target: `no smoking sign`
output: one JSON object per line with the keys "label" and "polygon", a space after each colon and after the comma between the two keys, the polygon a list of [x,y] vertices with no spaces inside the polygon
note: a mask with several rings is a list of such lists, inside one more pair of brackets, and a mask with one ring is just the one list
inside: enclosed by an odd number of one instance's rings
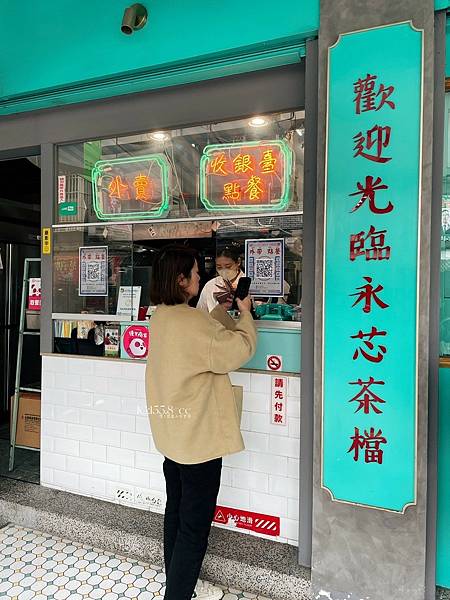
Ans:
{"label": "no smoking sign", "polygon": [[278,355],[267,355],[266,358],[266,368],[271,371],[281,371],[282,369],[282,356]]}

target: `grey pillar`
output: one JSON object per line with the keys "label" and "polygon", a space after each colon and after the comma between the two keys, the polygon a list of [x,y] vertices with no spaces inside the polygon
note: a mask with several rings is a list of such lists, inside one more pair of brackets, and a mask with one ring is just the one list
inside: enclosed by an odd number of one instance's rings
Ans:
{"label": "grey pillar", "polygon": [[317,206],[315,349],[315,408],[312,585],[313,598],[357,600],[423,600],[427,597],[426,584],[427,484],[427,429],[429,350],[430,300],[428,293],[421,293],[419,299],[419,340],[418,389],[419,395],[417,477],[417,505],[407,509],[404,515],[332,502],[328,493],[320,488],[321,430],[321,342],[323,318],[321,301],[322,287],[326,100],[327,96],[327,48],[335,43],[339,34],[397,22],[412,20],[416,27],[424,29],[424,104],[422,188],[421,253],[420,273],[422,290],[428,290],[430,283],[430,242],[432,167],[434,23],[434,2],[430,0],[321,0],[321,17],[319,41],[318,173]]}

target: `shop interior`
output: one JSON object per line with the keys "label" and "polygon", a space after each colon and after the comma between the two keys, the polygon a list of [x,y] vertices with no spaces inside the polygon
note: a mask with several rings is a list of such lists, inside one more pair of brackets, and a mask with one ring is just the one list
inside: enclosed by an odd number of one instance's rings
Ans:
{"label": "shop interior", "polygon": [[[19,351],[19,330],[21,322],[24,268],[25,259],[37,259],[29,264],[29,277],[39,281],[40,275],[40,212],[41,176],[39,155],[0,162],[0,362],[2,366],[0,370],[0,477],[8,477],[39,484],[39,446],[36,442],[36,432],[39,428],[39,417],[41,377],[41,365],[39,335],[39,305],[33,305],[29,311],[29,285],[27,281],[23,319],[24,330],[33,335],[24,334],[22,352]],[[18,415],[18,432],[20,445],[15,452],[14,468],[9,470],[12,408],[16,385],[29,391],[21,391],[20,408]],[[21,368],[16,382],[16,371],[19,355]]]}

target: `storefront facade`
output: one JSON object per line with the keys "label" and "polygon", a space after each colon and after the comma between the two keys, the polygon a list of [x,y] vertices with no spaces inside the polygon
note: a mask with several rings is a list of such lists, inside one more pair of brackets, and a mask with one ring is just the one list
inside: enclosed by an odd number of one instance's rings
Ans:
{"label": "storefront facade", "polygon": [[[156,512],[164,511],[162,460],[151,439],[144,390],[148,289],[153,253],[170,241],[188,242],[200,251],[204,273],[214,272],[214,258],[223,248],[235,248],[249,272],[254,251],[265,257],[255,269],[259,338],[256,358],[231,376],[232,383],[243,388],[242,428],[246,451],[225,459],[215,524],[298,547],[298,563],[311,567],[313,597],[431,598],[437,585],[450,588],[447,469],[450,434],[443,415],[447,406],[445,361],[441,361],[438,419],[438,369],[439,237],[444,129],[443,91],[446,6],[412,2],[381,10],[349,1],[320,3],[310,2],[305,8],[290,2],[282,18],[273,20],[273,6],[237,7],[235,15],[206,14],[200,4],[150,9],[148,26],[127,38],[119,31],[123,6],[110,11],[100,29],[94,17],[87,36],[82,18],[72,26],[72,44],[62,40],[73,16],[60,14],[61,53],[49,54],[45,26],[39,32],[40,54],[22,46],[23,79],[12,64],[2,88],[0,158],[40,151],[42,172],[42,226],[50,245],[43,248],[41,329],[42,373],[41,426],[41,485]],[[334,372],[347,368],[328,353],[339,343],[330,334],[347,318],[332,287],[334,264],[341,271],[359,264],[353,231],[349,266],[338,263],[339,247],[332,239],[349,218],[332,212],[332,180],[343,181],[347,162],[335,176],[330,168],[342,158],[331,149],[339,144],[339,101],[345,81],[353,104],[351,85],[335,57],[352,38],[338,35],[357,31],[365,48],[356,78],[371,74],[375,65],[383,64],[385,80],[374,110],[380,126],[386,112],[396,110],[397,122],[385,127],[384,133],[414,122],[406,146],[418,152],[414,164],[399,167],[416,177],[417,203],[390,222],[367,222],[378,236],[395,230],[398,239],[414,230],[408,265],[394,263],[395,246],[387,240],[377,257],[393,266],[392,287],[402,268],[412,319],[407,331],[405,314],[392,317],[404,321],[404,333],[388,331],[402,348],[412,347],[408,374],[393,366],[399,390],[411,383],[411,401],[393,417],[403,424],[404,451],[396,449],[396,466],[390,475],[383,469],[380,443],[388,444],[389,423],[365,419],[374,405],[361,405],[353,457],[350,433],[341,459],[332,438],[344,425],[323,390],[335,388]],[[392,39],[392,51],[405,61],[408,77],[375,50],[374,30]],[[378,446],[363,445],[358,430],[371,426],[379,428]],[[356,465],[359,450],[376,449],[362,467]],[[347,215],[371,196],[357,196],[358,186]],[[374,186],[382,186],[388,172],[373,171]],[[397,98],[403,85],[409,100],[404,113]],[[209,35],[189,38],[200,22]],[[378,137],[378,159],[390,142]],[[32,65],[43,55],[49,67],[44,70]],[[394,349],[386,343],[375,362]],[[376,495],[384,486],[399,493]],[[440,306],[445,314],[445,281]],[[351,375],[356,379],[373,377],[368,373]],[[429,298],[420,294],[420,289],[432,289]],[[188,39],[188,44],[173,44],[173,39]],[[361,271],[366,281],[378,275]],[[270,256],[283,256],[280,267]],[[332,320],[333,306],[342,311]],[[375,380],[388,375],[377,370]],[[441,334],[441,356],[446,354]]]}

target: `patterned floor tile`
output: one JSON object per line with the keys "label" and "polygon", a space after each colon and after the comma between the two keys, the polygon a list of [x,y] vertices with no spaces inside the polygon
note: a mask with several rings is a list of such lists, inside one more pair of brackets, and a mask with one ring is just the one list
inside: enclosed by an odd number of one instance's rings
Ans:
{"label": "patterned floor tile", "polygon": [[[9,524],[0,530],[0,599],[5,600],[129,600],[163,600],[165,589],[165,575],[162,568],[65,539]],[[270,600],[261,596],[232,589],[224,589],[223,600]]]}

